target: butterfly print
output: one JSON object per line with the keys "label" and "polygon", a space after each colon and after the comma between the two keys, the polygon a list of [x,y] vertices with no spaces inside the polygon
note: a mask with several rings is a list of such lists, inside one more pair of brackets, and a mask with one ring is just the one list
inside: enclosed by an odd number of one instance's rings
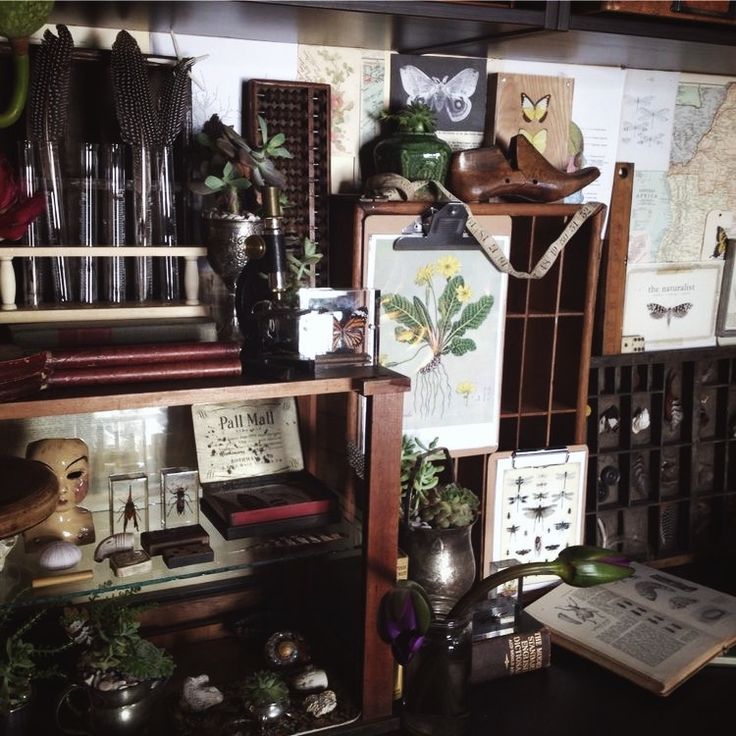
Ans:
{"label": "butterfly print", "polygon": [[336,352],[341,351],[355,352],[363,344],[367,319],[367,311],[363,306],[348,314],[348,316],[340,320],[333,316],[333,343],[332,350]]}
{"label": "butterfly print", "polygon": [[724,258],[727,248],[728,241],[727,234],[724,228],[720,226],[716,226],[716,243],[711,258]]}
{"label": "butterfly print", "polygon": [[524,136],[540,153],[544,153],[546,149],[548,137],[548,133],[547,129],[541,129],[535,133],[531,133],[524,129],[519,129],[519,134]]}
{"label": "butterfly print", "polygon": [[521,106],[523,119],[527,122],[537,122],[542,123],[546,119],[549,109],[549,105],[551,98],[551,94],[545,95],[535,102],[525,93],[521,92]]}
{"label": "butterfly print", "polygon": [[689,302],[685,302],[678,305],[670,307],[665,307],[656,303],[648,303],[647,308],[652,319],[661,319],[665,318],[669,327],[672,317],[679,318],[683,318],[687,315],[693,304]]}
{"label": "butterfly print", "polygon": [[480,72],[471,68],[464,68],[450,79],[446,76],[441,79],[429,76],[418,68],[412,65],[407,65],[400,68],[400,76],[403,87],[407,95],[406,103],[418,102],[423,103],[438,113],[444,110],[452,122],[458,122],[467,118],[472,108],[471,96],[475,93]]}

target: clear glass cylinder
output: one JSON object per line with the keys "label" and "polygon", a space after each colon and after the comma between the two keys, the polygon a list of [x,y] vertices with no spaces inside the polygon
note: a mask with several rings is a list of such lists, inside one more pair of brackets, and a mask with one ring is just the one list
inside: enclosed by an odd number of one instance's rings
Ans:
{"label": "clear glass cylinder", "polygon": [[472,620],[469,616],[461,619],[436,619],[431,623],[423,644],[408,663],[405,670],[403,709],[401,716],[403,732],[415,736],[465,736],[470,731],[469,684],[472,650]]}
{"label": "clear glass cylinder", "polygon": [[[155,150],[153,157],[155,184],[155,197],[154,201],[155,211],[153,235],[156,245],[171,246],[177,246],[177,234],[173,158],[171,146],[165,146]],[[180,289],[179,260],[177,256],[158,258],[159,268],[159,297],[165,301],[175,301],[180,299]]]}
{"label": "clear glass cylinder", "polygon": [[[103,152],[103,181],[104,201],[102,209],[103,239],[105,245],[120,247],[126,245],[126,221],[125,217],[126,187],[124,147],[120,144],[114,143],[105,146]],[[105,299],[112,303],[123,303],[126,297],[126,279],[125,260],[121,257],[103,258]]]}
{"label": "clear glass cylinder", "polygon": [[[79,223],[80,245],[90,247],[98,244],[98,196],[99,174],[99,153],[97,144],[89,143],[82,143],[80,150],[80,174]],[[98,295],[98,258],[83,256],[80,260],[80,302],[87,304],[97,303]]]}
{"label": "clear glass cylinder", "polygon": [[[44,259],[32,257],[23,259],[21,274],[23,303],[27,306],[37,307],[43,302],[44,294],[44,286],[48,279],[48,262]],[[18,143],[20,184],[25,196],[30,197],[38,192],[40,186],[34,146],[30,140],[25,140]],[[30,221],[24,237],[25,244],[32,247],[41,245],[39,229],[39,218]]]}
{"label": "clear glass cylinder", "polygon": [[[132,146],[133,196],[134,237],[136,246],[151,246],[153,242],[153,190],[151,176],[151,149],[144,146]],[[150,300],[153,294],[152,261],[151,257],[137,256],[134,261],[134,300],[141,302]]]}
{"label": "clear glass cylinder", "polygon": [[[63,246],[69,244],[65,206],[63,179],[58,145],[57,141],[38,141],[38,158],[40,165],[41,179],[46,198],[46,209],[45,213],[46,231],[45,244],[52,246]],[[51,269],[54,300],[59,303],[67,303],[73,301],[73,286],[69,259],[58,256],[51,258]]]}

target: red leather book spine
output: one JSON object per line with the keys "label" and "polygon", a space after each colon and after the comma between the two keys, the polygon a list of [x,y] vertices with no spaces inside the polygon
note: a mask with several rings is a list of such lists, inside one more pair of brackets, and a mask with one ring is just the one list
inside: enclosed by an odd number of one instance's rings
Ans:
{"label": "red leather book spine", "polygon": [[55,369],[87,368],[113,366],[163,364],[192,361],[218,360],[226,358],[238,358],[241,346],[232,342],[188,342],[166,344],[124,345],[51,351],[48,365]]}
{"label": "red leather book spine", "polygon": [[72,386],[184,379],[207,377],[238,376],[243,371],[238,356],[215,360],[191,360],[180,363],[158,363],[150,365],[110,365],[95,367],[83,367],[63,370],[55,369],[51,371],[47,381],[48,386]]}

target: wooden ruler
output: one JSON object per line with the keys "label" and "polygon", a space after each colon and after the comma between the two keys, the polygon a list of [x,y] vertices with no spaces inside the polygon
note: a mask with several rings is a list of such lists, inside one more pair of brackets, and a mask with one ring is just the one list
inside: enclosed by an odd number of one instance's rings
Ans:
{"label": "wooden ruler", "polygon": [[604,245],[598,299],[601,311],[601,320],[600,351],[601,355],[619,354],[621,350],[626,274],[630,222],[634,176],[634,164],[618,162],[616,166],[608,224],[608,230]]}

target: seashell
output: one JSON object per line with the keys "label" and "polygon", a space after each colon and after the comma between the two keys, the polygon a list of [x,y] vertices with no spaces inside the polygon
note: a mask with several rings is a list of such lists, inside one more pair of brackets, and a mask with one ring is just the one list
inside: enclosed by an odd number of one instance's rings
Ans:
{"label": "seashell", "polygon": [[277,666],[284,666],[309,662],[311,658],[309,652],[306,642],[302,636],[296,632],[286,631],[279,631],[271,635],[268,639],[265,645],[265,655],[270,664]]}
{"label": "seashell", "polygon": [[328,686],[328,678],[326,672],[322,669],[313,666],[309,666],[297,674],[292,679],[292,687],[298,691],[305,691],[321,689],[326,689]]}
{"label": "seashell", "polygon": [[648,475],[643,456],[639,454],[635,456],[632,466],[632,475],[633,479],[632,490],[636,491],[635,497],[639,499],[647,498],[649,490]]}
{"label": "seashell", "polygon": [[196,677],[190,676],[185,679],[183,684],[181,701],[184,706],[193,712],[202,712],[215,705],[222,703],[224,698],[223,694],[219,689],[214,686],[209,685],[209,676],[205,674]]}
{"label": "seashell", "polygon": [[620,418],[619,412],[617,407],[612,405],[600,414],[599,419],[599,434],[610,432],[614,432],[618,430]]}
{"label": "seashell", "polygon": [[335,709],[337,705],[337,700],[335,692],[331,690],[325,690],[320,693],[309,695],[305,698],[304,703],[305,710],[316,718],[320,717],[329,713]]}
{"label": "seashell", "polygon": [[115,552],[132,550],[134,546],[134,537],[133,533],[127,532],[117,533],[107,537],[101,541],[95,549],[94,558],[95,562],[101,562]]}
{"label": "seashell", "polygon": [[646,429],[650,426],[650,415],[647,408],[637,408],[632,419],[632,431],[635,435]]}
{"label": "seashell", "polygon": [[39,564],[43,569],[51,571],[62,570],[73,567],[79,563],[82,557],[82,551],[78,546],[71,542],[59,541],[51,543],[43,549],[39,557]]}

